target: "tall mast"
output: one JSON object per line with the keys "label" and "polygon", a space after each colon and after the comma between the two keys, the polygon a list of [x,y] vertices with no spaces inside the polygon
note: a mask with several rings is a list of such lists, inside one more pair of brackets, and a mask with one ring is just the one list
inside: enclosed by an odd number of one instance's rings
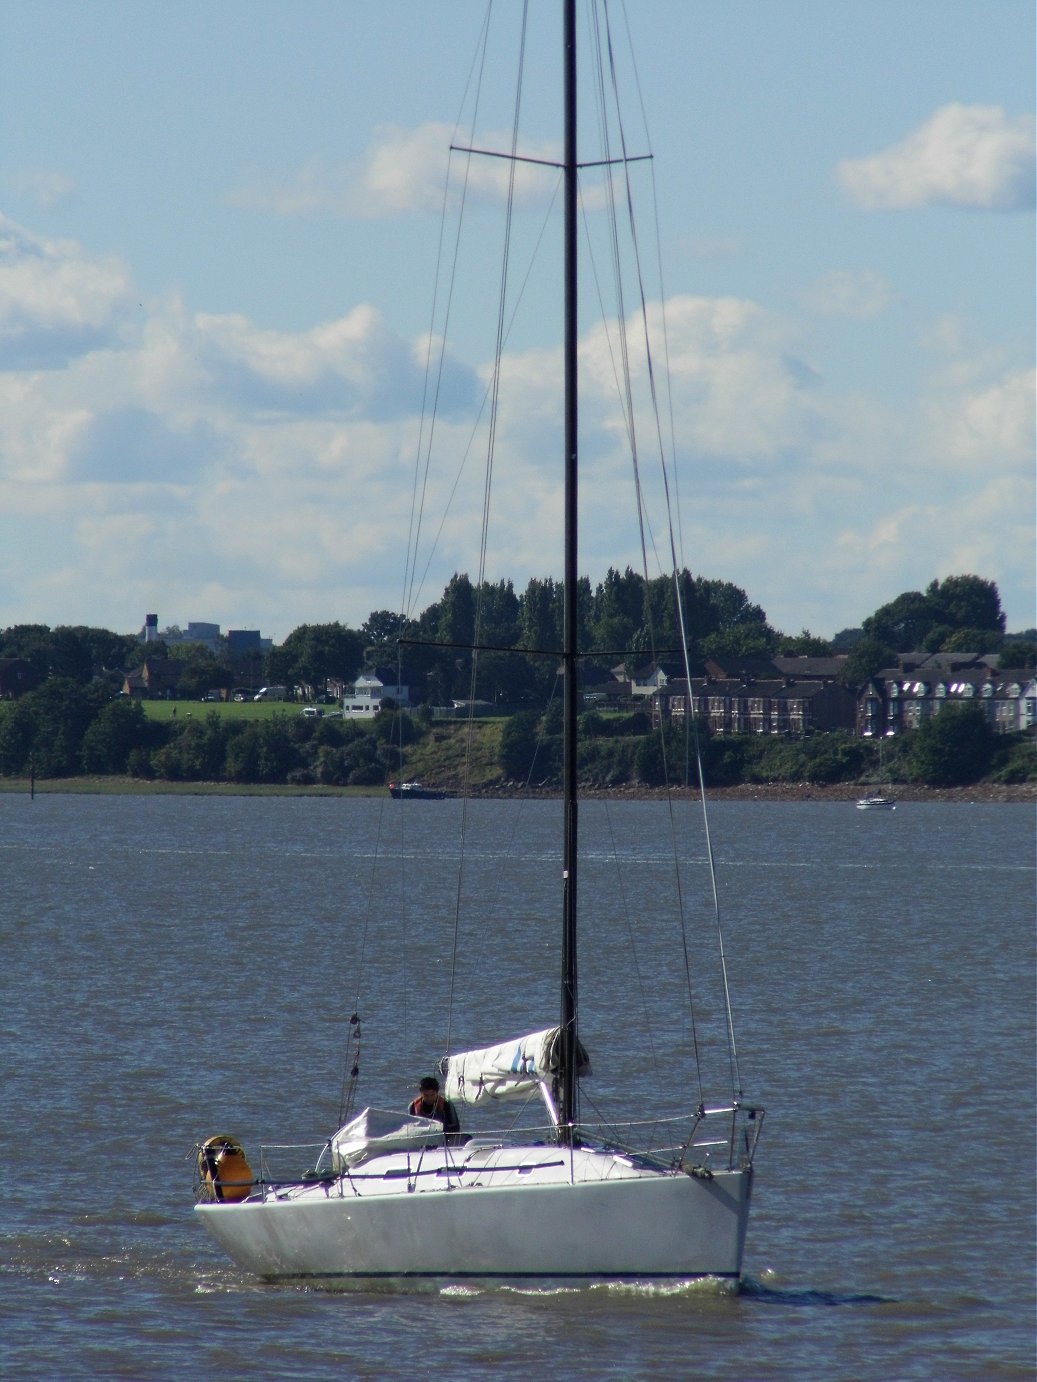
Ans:
{"label": "tall mast", "polygon": [[559,1099],[559,1119],[563,1141],[570,1141],[577,1114],[577,842],[578,831],[576,722],[577,710],[578,551],[577,546],[577,84],[575,0],[564,0],[564,184],[564,379],[565,401],[564,438],[564,589],[563,678],[564,778],[563,914],[561,1016],[563,1054]]}

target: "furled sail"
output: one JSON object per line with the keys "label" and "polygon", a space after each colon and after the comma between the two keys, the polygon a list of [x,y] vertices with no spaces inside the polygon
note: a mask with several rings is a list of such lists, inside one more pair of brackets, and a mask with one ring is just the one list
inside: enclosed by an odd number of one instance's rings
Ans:
{"label": "furled sail", "polygon": [[[490,1047],[451,1055],[443,1062],[442,1071],[446,1078],[444,1093],[449,1100],[472,1105],[492,1100],[526,1097],[535,1091],[541,1082],[550,1078],[559,1071],[562,1052],[562,1028],[554,1027]],[[589,1061],[583,1047],[578,1046],[578,1075],[591,1074]]]}
{"label": "furled sail", "polygon": [[331,1143],[333,1169],[340,1174],[349,1167],[374,1155],[416,1149],[428,1145],[431,1136],[437,1143],[442,1140],[443,1125],[437,1120],[410,1116],[397,1112],[372,1108],[365,1108],[333,1136]]}

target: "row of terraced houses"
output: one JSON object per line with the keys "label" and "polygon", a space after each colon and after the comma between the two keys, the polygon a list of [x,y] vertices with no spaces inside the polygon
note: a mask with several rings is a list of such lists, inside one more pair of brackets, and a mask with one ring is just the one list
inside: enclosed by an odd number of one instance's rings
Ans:
{"label": "row of terraced houses", "polygon": [[769,734],[802,737],[818,731],[847,730],[864,737],[888,737],[919,726],[947,706],[973,700],[981,704],[996,732],[1033,731],[1037,723],[1037,679],[1032,669],[1001,669],[997,655],[958,653],[900,654],[895,665],[879,671],[856,691],[837,680],[846,656],[818,658],[778,656],[735,667],[708,662],[706,675],[688,680],[671,678],[663,668],[645,670],[655,683],[650,693],[654,719],[675,720],[685,717],[690,700],[695,714],[706,720],[713,734]]}

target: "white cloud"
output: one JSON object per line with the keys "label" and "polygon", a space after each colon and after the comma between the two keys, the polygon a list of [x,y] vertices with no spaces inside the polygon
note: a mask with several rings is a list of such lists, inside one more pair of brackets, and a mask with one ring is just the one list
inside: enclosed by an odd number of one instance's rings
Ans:
{"label": "white cloud", "polygon": [[1033,207],[1035,182],[1035,146],[1033,118],[1027,116],[1009,117],[1001,107],[952,104],[940,108],[930,119],[898,144],[871,156],[841,161],[837,168],[837,178],[850,197],[865,210],[901,209],[932,205],[989,210],[1019,210]]}
{"label": "white cloud", "polygon": [[[1032,371],[1005,371],[981,381],[978,362],[961,360],[932,380],[897,426],[856,446],[853,457],[863,485],[856,501],[832,527],[823,558],[830,579],[851,582],[862,592],[861,607],[867,613],[906,589],[922,589],[933,577],[972,572],[997,579],[1011,622],[1030,623],[1033,583],[1034,444]],[[960,385],[964,378],[973,378],[971,388]],[[853,434],[847,425],[846,438],[853,445]]]}
{"label": "white cloud", "polygon": [[33,169],[11,171],[1,180],[17,195],[29,199],[42,209],[49,210],[70,200],[76,193],[76,183],[72,177],[56,170]]}
{"label": "white cloud", "polygon": [[[773,465],[810,425],[814,407],[811,396],[812,368],[803,360],[802,345],[792,325],[745,299],[678,296],[667,303],[666,336],[677,427],[684,454],[719,459],[734,466]],[[605,354],[603,332],[593,332],[587,351],[602,386],[614,391],[612,359]],[[653,305],[648,316],[657,370],[661,368],[662,325],[658,305]],[[643,361],[637,368],[644,383],[646,367]],[[640,329],[635,323],[632,335],[635,340]]]}
{"label": "white cloud", "polygon": [[[406,342],[368,305],[303,331],[264,330],[246,317],[191,313],[176,297],[140,305],[120,267],[66,242],[43,243],[4,224],[7,320],[20,323],[0,374],[0,584],[13,619],[137,628],[144,608],[167,611],[170,622],[206,618],[283,637],[302,620],[344,619],[355,624],[398,601],[414,474],[422,344]],[[832,632],[833,603],[857,620],[902,590],[956,570],[974,570],[1017,592],[1031,589],[1033,486],[1032,378],[971,343],[968,332],[941,330],[939,371],[895,412],[878,397],[836,389],[809,364],[809,344],[794,323],[746,299],[678,296],[667,305],[668,341],[685,534],[682,558],[699,573],[740,584],[779,627]],[[530,349],[506,355],[497,436],[489,577],[559,574],[560,363],[556,349]],[[624,426],[612,364],[617,339],[598,326],[581,341],[584,447],[596,475],[582,490],[586,540],[583,568],[597,580],[610,565],[640,565]],[[430,484],[423,532],[439,549],[419,598],[419,608],[437,598],[454,569],[475,573],[485,442],[474,433],[487,367],[453,361],[452,409],[437,422],[436,439],[446,470]],[[34,337],[74,334],[82,322],[96,325],[97,340],[40,369]],[[645,494],[654,532],[662,538],[654,432],[643,424],[639,436]],[[637,319],[631,322],[634,388],[641,400],[648,390]],[[882,296],[882,283],[834,285],[850,303]],[[662,368],[658,305],[648,306],[657,370]]]}
{"label": "white cloud", "polygon": [[[466,196],[477,201],[497,205],[506,201],[510,168],[504,159],[451,152],[451,143],[464,144],[464,139],[446,123],[430,122],[412,129],[382,126],[360,165],[330,166],[318,159],[310,159],[288,183],[257,184],[237,189],[230,196],[231,203],[246,209],[266,211],[283,216],[329,215],[346,218],[371,219],[415,211],[438,214],[442,208],[448,163],[452,158],[451,195],[458,196],[463,185]],[[514,168],[516,200],[520,203],[542,195],[545,185],[545,170],[520,162]],[[551,145],[522,148],[526,157],[557,161],[558,153]],[[487,149],[508,149],[508,135],[492,134],[479,142]]]}
{"label": "white cloud", "polygon": [[73,241],[39,238],[0,213],[0,369],[10,362],[31,362],[38,367],[62,364],[74,356],[112,340],[116,319],[129,301],[133,287],[127,269],[115,256],[92,257]]}
{"label": "white cloud", "polygon": [[1026,462],[1034,456],[1034,407],[1037,378],[1032,370],[1016,372],[970,390],[953,389],[939,395],[928,403],[926,413],[931,431],[933,454],[946,466],[973,475],[977,466],[989,472]]}
{"label": "white cloud", "polygon": [[806,301],[809,309],[820,315],[860,320],[872,319],[881,315],[899,299],[882,273],[876,270],[830,270],[818,277],[808,291]]}
{"label": "white cloud", "polygon": [[[375,214],[419,209],[437,212],[441,209],[449,145],[464,145],[467,140],[444,124],[430,123],[413,130],[387,128],[379,131],[379,140],[369,152],[363,186]],[[455,151],[451,156],[455,163],[451,184],[457,192],[463,177],[466,195],[489,204],[504,204],[511,174],[507,160]],[[543,171],[521,162],[514,165],[515,192],[519,203],[541,192],[545,185]],[[560,154],[553,146],[522,147],[522,155],[556,162]],[[510,147],[507,135],[496,133],[480,138],[478,146],[491,150],[506,150]]]}
{"label": "white cloud", "polygon": [[327,410],[333,413],[384,417],[414,412],[420,398],[421,377],[411,346],[388,329],[380,313],[368,306],[360,306],[344,317],[299,333],[261,330],[240,316],[199,316],[196,321],[196,344],[212,388],[225,395],[235,395],[242,406],[268,411],[297,411]]}

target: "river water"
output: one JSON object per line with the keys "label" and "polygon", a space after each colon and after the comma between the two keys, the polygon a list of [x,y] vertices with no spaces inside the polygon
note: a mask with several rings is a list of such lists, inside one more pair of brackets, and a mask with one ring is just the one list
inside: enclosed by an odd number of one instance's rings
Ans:
{"label": "river water", "polygon": [[[717,803],[710,814],[738,1039],[737,1063],[745,1096],[767,1107],[741,1294],[704,1284],[553,1291],[457,1288],[336,1295],[255,1284],[225,1260],[191,1215],[194,1141],[220,1131],[245,1140],[320,1140],[336,1123],[353,1004],[363,1016],[360,1102],[401,1107],[445,1045],[483,1044],[552,1023],[557,1013],[557,803],[476,802],[466,820],[469,860],[455,929],[457,803],[332,799],[66,796],[0,797],[0,1028],[3,1044],[0,1372],[5,1377],[450,1377],[923,1379],[1032,1377],[1035,1363],[1034,816],[1026,805],[903,804],[894,814],[857,812],[850,803]],[[612,1115],[722,1095],[728,1066],[695,1076],[687,1020],[650,1016],[679,997],[684,965],[671,954],[672,910],[656,889],[666,867],[671,819],[661,803],[587,803],[583,810],[581,1033],[596,1066],[587,1095]],[[709,908],[699,840],[683,877],[694,987],[717,977],[700,936]],[[695,1007],[700,1050],[712,1061],[724,1012],[704,990]]]}

